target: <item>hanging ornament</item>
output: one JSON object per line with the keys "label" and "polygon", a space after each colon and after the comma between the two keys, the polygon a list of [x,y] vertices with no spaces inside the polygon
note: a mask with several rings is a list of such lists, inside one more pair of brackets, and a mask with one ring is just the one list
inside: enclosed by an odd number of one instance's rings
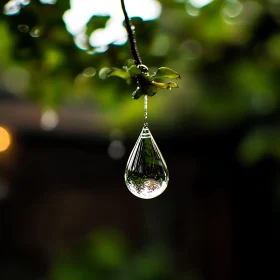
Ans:
{"label": "hanging ornament", "polygon": [[129,157],[125,171],[125,182],[130,192],[139,198],[148,199],[154,198],[160,195],[167,187],[169,179],[169,173],[164,159],[152,135],[148,126],[147,113],[147,106],[148,96],[144,94],[144,124],[143,128]]}

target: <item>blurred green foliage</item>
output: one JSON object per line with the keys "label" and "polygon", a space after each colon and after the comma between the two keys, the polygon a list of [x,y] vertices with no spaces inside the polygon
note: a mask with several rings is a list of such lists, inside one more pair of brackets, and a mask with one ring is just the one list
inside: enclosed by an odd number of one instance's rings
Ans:
{"label": "blurred green foliage", "polygon": [[[136,251],[131,249],[130,244],[127,244],[127,239],[118,230],[100,230],[93,233],[71,249],[65,249],[54,261],[52,270],[48,279],[53,280],[105,279],[107,280],[112,279],[127,280],[132,278],[138,280],[174,279],[176,272],[174,264],[174,259],[169,248],[159,244],[152,244]],[[192,277],[187,279],[191,280],[198,279]]]}
{"label": "blurred green foliage", "polygon": [[[271,0],[246,1],[228,0],[215,0],[201,7],[195,4],[208,1],[168,0],[161,0],[162,9],[160,17],[156,20],[144,21],[140,18],[133,18],[139,50],[144,63],[152,72],[162,65],[176,70],[183,77],[178,83],[180,88],[175,91],[162,91],[154,97],[150,97],[149,108],[150,121],[155,122],[162,131],[172,131],[183,125],[189,124],[209,129],[216,129],[246,124],[253,120],[265,120],[261,123],[262,128],[253,127],[239,150],[244,161],[254,163],[260,156],[249,156],[247,146],[254,145],[250,150],[259,151],[255,140],[247,143],[256,130],[263,133],[279,116],[280,36],[279,32],[280,14],[280,2]],[[140,125],[142,121],[142,103],[131,99],[131,94],[135,89],[135,84],[128,85],[122,80],[115,77],[104,79],[106,69],[112,67],[121,67],[132,58],[128,44],[122,45],[111,44],[101,52],[91,46],[87,36],[75,38],[68,32],[62,17],[70,7],[69,0],[61,0],[53,5],[33,0],[21,2],[20,11],[10,15],[0,14],[0,74],[2,78],[2,86],[20,98],[36,101],[43,107],[56,109],[62,106],[71,106],[81,108],[90,108],[99,112],[110,127],[126,128]],[[110,17],[106,15],[98,16],[94,15],[88,21],[85,34],[90,35],[94,30],[104,27]],[[268,153],[273,156],[279,156],[279,152],[273,149],[269,142],[265,145],[270,147]],[[19,80],[19,86],[15,86],[11,81],[11,70],[15,80]],[[280,140],[278,134],[273,134],[275,143]],[[0,5],[3,12],[7,1]],[[261,137],[262,141],[271,141],[266,137]]]}

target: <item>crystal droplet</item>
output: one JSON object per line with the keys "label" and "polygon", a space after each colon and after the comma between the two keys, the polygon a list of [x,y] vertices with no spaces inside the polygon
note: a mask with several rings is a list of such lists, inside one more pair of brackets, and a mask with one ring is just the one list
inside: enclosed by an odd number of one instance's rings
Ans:
{"label": "crystal droplet", "polygon": [[128,188],[131,193],[140,198],[145,199],[150,199],[159,196],[167,187],[169,179],[169,173],[164,159],[148,127],[144,126],[136,143],[129,157],[125,172],[125,181]]}

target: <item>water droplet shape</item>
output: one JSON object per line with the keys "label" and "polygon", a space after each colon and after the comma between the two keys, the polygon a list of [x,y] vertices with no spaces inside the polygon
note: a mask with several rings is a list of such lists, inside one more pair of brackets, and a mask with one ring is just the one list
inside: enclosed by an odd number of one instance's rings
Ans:
{"label": "water droplet shape", "polygon": [[136,196],[143,199],[151,199],[156,197],[163,193],[167,187],[169,179],[169,173],[164,159],[146,123],[145,124],[135,145],[130,155],[125,171],[125,182],[130,192]]}

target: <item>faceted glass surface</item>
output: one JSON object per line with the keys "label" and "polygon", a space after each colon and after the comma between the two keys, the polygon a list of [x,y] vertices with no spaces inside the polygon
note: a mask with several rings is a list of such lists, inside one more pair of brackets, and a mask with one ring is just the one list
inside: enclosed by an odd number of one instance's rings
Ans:
{"label": "faceted glass surface", "polygon": [[168,184],[169,179],[169,175],[166,163],[148,127],[144,126],[136,143],[129,157],[125,172],[125,181],[128,188],[131,193],[140,198],[145,199],[150,199],[159,196],[166,188]]}

